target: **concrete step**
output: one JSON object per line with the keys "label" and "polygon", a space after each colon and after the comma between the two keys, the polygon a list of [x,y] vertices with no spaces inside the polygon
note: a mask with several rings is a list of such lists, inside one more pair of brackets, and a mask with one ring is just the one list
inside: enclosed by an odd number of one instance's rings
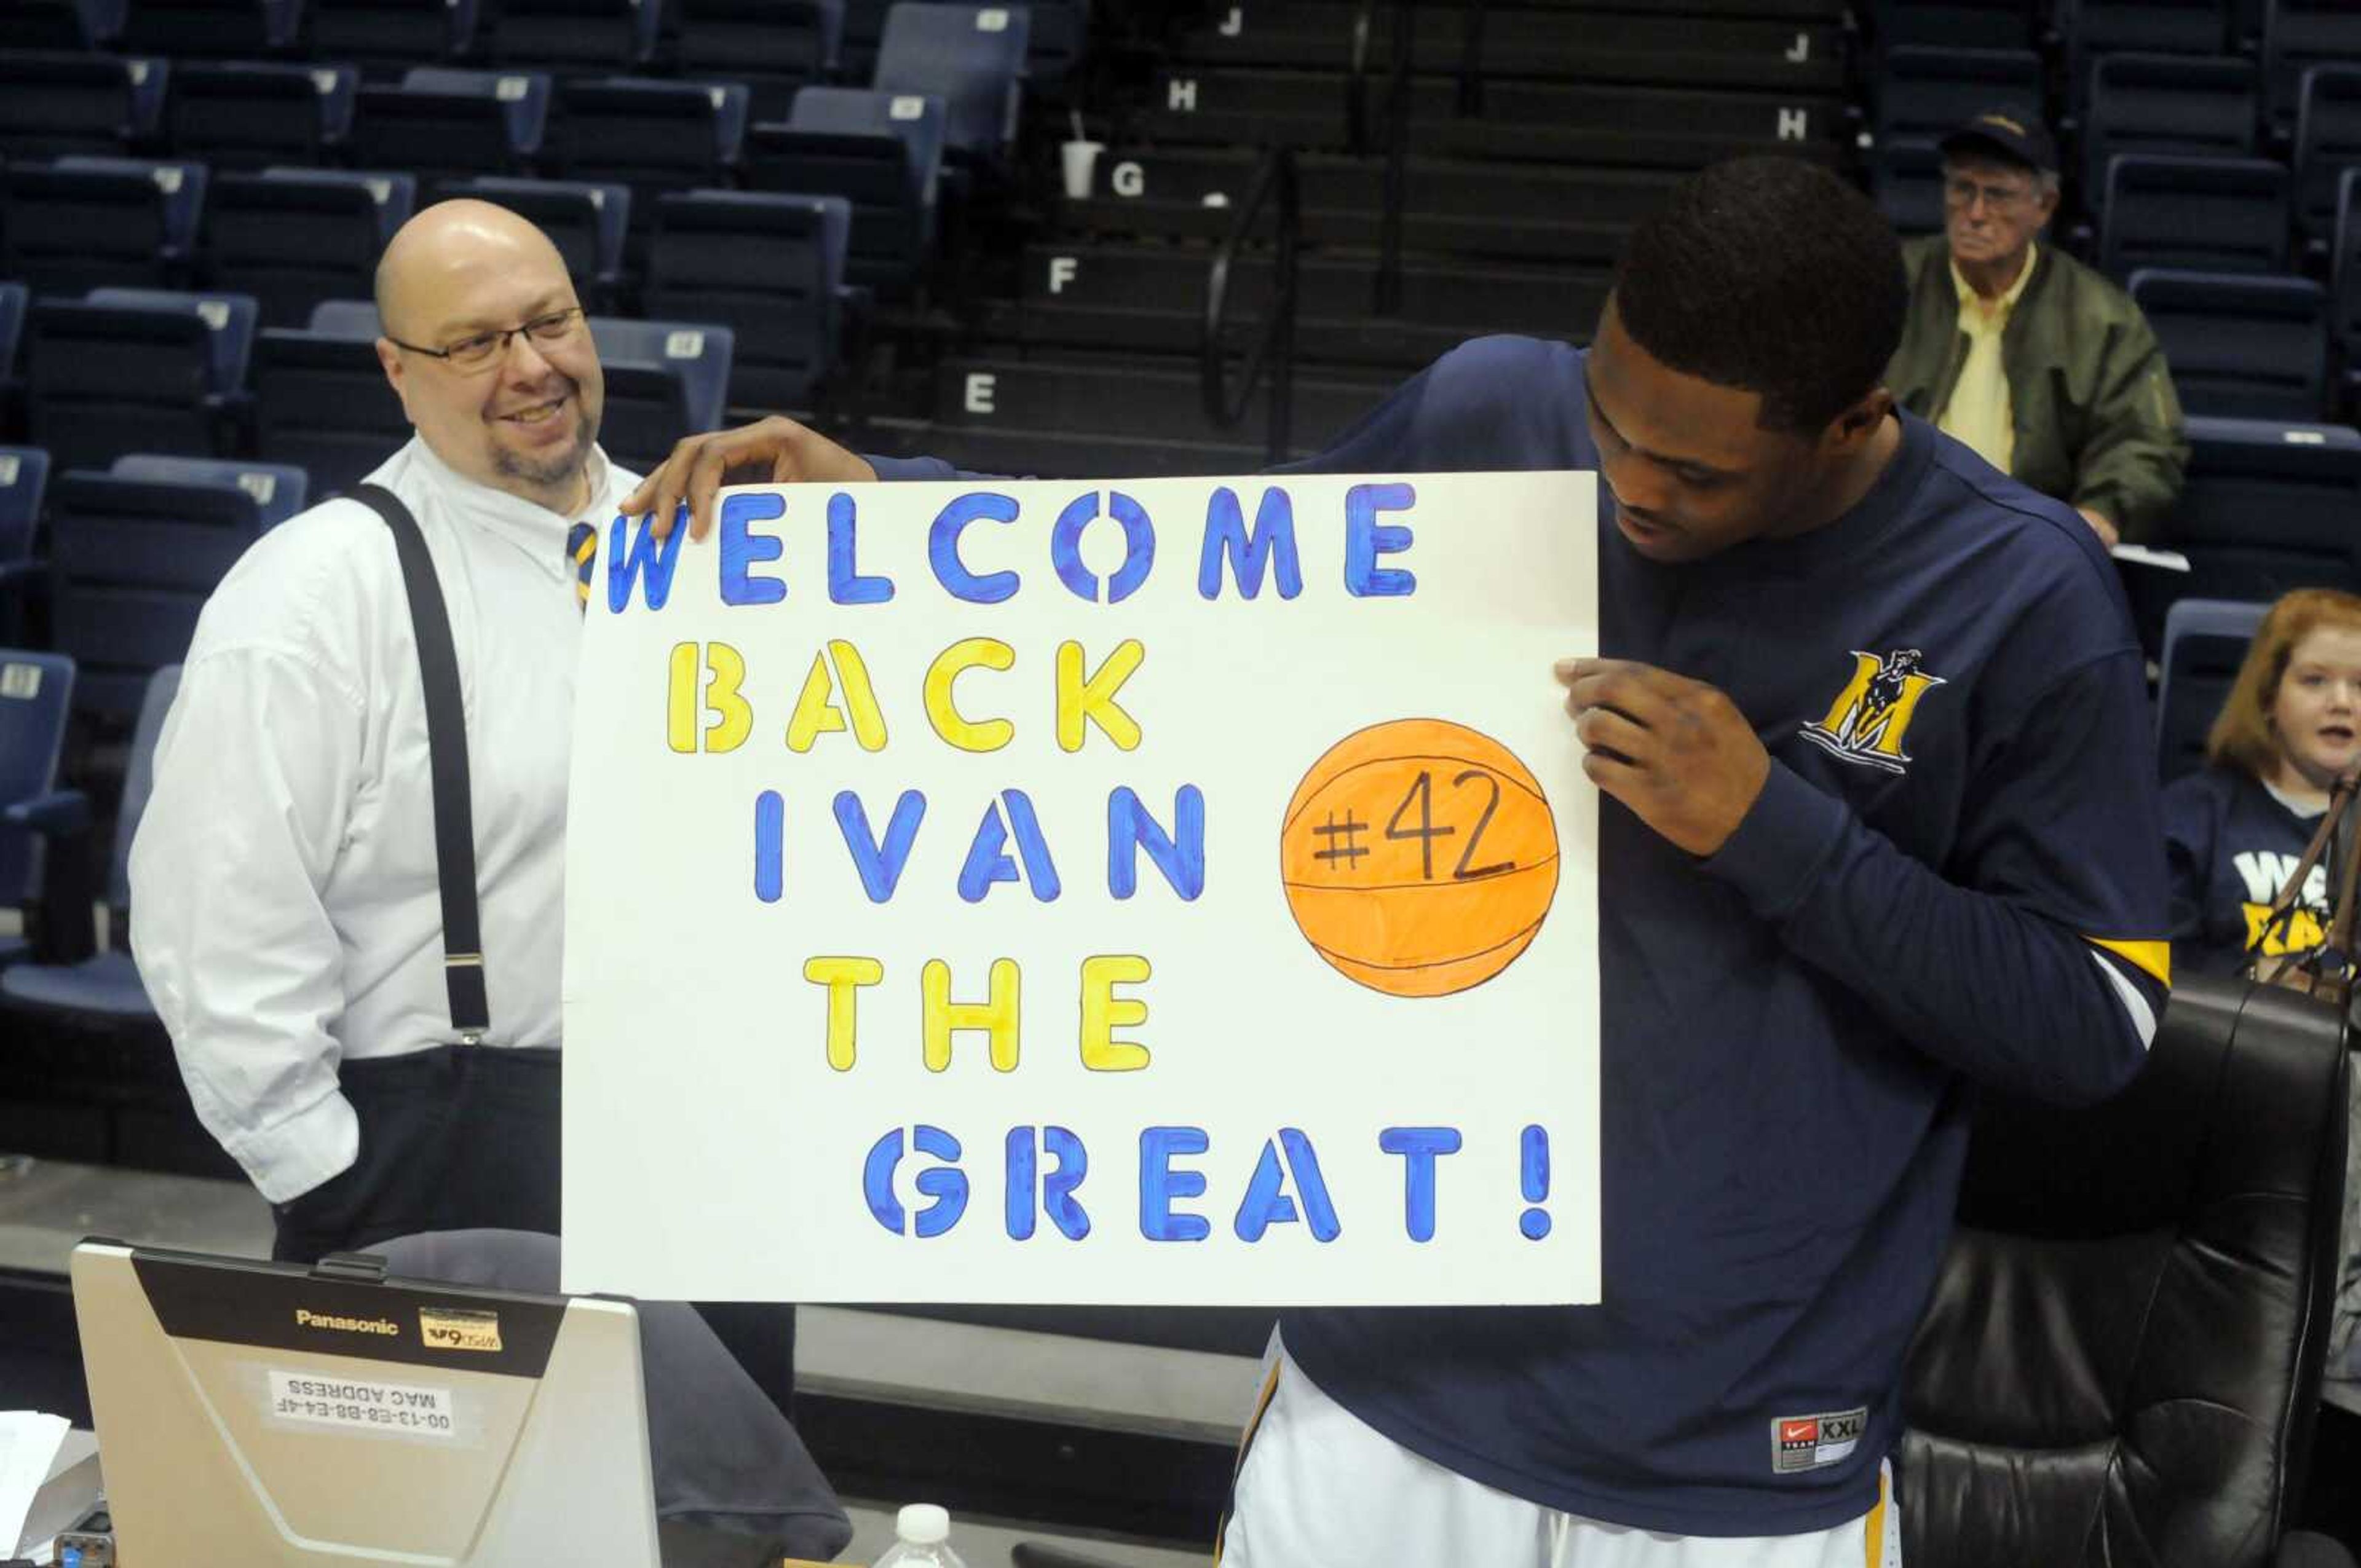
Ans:
{"label": "concrete step", "polygon": [[[1136,477],[1251,474],[1267,467],[1258,428],[1242,427],[1227,441],[1164,440],[989,425],[913,426],[881,442],[873,442],[867,449],[942,456],[962,470],[977,473],[1047,478],[1115,479]],[[1298,443],[1293,455],[1307,455],[1311,449]]]}
{"label": "concrete step", "polygon": [[[1404,267],[1400,320],[1493,331],[1587,330],[1604,299],[1609,277],[1604,269],[1493,268],[1428,263]],[[1202,316],[1211,247],[1052,242],[1029,246],[1021,269],[1022,299],[1027,306],[1074,306],[1171,313],[1194,323]],[[1367,316],[1372,309],[1378,265],[1375,256],[1302,258],[1296,285],[1303,316],[1336,319]],[[1268,307],[1273,275],[1268,251],[1251,251],[1238,257],[1231,280],[1233,314],[1258,314]]]}
{"label": "concrete step", "polygon": [[[1843,91],[1847,43],[1840,25],[1824,20],[1682,15],[1634,9],[1567,13],[1553,9],[1513,9],[1488,13],[1475,58],[1480,71],[1566,81],[1753,87],[1784,93]],[[1353,62],[1358,7],[1322,0],[1242,4],[1208,28],[1185,34],[1173,51],[1175,60],[1202,64],[1279,65],[1346,70]],[[1464,16],[1442,10],[1422,10],[1416,18],[1411,59],[1424,69],[1460,69],[1467,55]],[[1381,17],[1368,31],[1365,59],[1371,71],[1384,70],[1391,60],[1391,22]]]}
{"label": "concrete step", "polygon": [[[1251,444],[1265,428],[1266,406],[1260,391],[1247,403],[1238,434],[1222,431],[1206,417],[1197,369],[1183,360],[1168,368],[1132,360],[1094,361],[950,357],[938,368],[936,414],[939,426],[993,427],[1096,436],[1222,444]],[[1350,425],[1382,398],[1385,386],[1299,376],[1292,389],[1293,428],[1298,444],[1317,446]]]}

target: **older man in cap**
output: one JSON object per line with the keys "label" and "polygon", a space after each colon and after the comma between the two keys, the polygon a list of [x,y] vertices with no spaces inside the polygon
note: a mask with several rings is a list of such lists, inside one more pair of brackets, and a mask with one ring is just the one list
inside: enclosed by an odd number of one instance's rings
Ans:
{"label": "older man in cap", "polygon": [[2180,406],[2159,344],[2138,308],[2120,288],[2040,238],[2059,206],[2059,186],[2055,146],[2039,121],[2016,109],[1982,112],[1942,140],[1945,230],[1905,247],[1912,291],[1905,336],[1887,370],[1887,384],[1898,400],[2022,482],[2074,506],[2107,544],[2146,537],[2179,493],[2186,455]]}

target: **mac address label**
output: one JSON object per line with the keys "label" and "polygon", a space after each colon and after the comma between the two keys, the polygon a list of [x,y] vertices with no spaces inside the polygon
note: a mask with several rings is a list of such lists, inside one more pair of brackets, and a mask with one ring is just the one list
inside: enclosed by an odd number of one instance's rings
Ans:
{"label": "mac address label", "polygon": [[391,1384],[272,1369],[269,1373],[268,1412],[279,1420],[373,1434],[449,1441],[457,1435],[456,1399],[452,1388]]}

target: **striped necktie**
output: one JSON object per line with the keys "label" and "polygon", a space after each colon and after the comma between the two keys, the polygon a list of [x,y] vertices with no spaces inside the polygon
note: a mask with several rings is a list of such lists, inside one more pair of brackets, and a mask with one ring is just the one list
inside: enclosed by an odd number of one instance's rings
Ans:
{"label": "striped necktie", "polygon": [[577,521],[569,531],[566,546],[566,558],[573,567],[575,577],[575,588],[578,608],[586,613],[591,589],[591,579],[597,547],[597,527],[589,521]]}

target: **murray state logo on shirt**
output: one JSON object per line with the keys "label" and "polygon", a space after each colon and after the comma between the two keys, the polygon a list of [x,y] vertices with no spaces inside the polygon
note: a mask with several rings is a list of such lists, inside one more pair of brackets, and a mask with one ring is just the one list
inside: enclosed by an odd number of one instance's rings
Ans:
{"label": "murray state logo on shirt", "polygon": [[1920,670],[1921,651],[1908,648],[1883,655],[1853,650],[1856,667],[1851,678],[1833,700],[1824,718],[1800,726],[1802,736],[1841,760],[1896,773],[1905,773],[1912,759],[1902,748],[1919,702],[1927,691],[1947,681]]}

